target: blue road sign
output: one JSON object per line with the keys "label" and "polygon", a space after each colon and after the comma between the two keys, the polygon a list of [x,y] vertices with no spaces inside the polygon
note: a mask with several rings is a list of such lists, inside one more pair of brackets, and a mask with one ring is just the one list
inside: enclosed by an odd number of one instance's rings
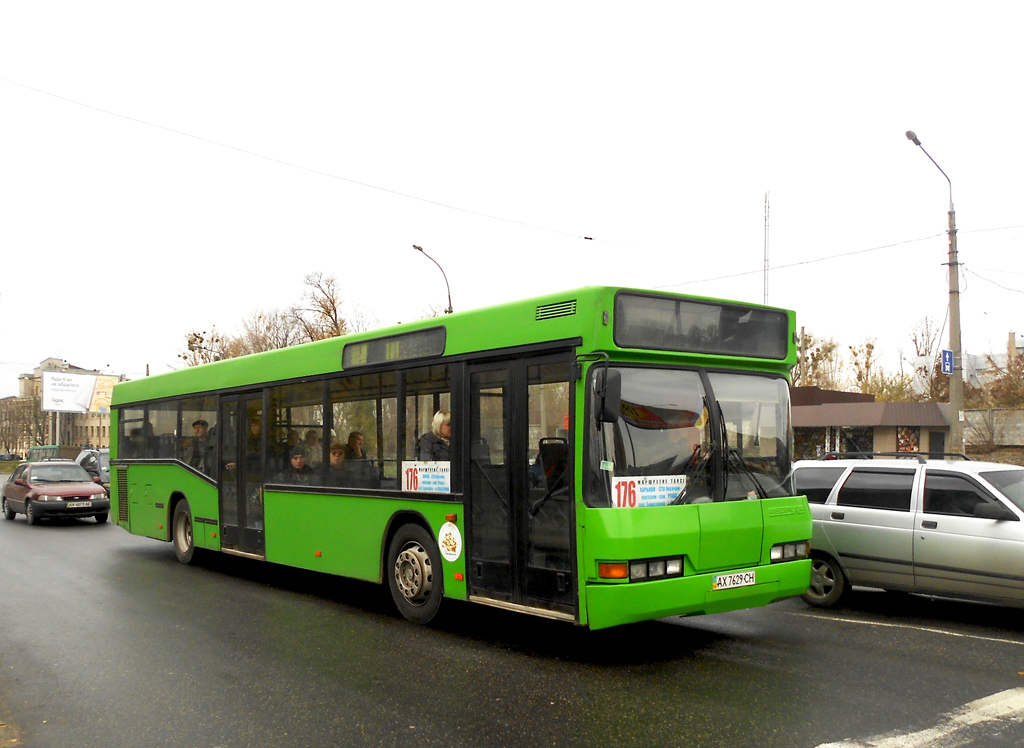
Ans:
{"label": "blue road sign", "polygon": [[952,350],[942,350],[941,365],[941,373],[950,375],[953,374],[954,368],[954,360]]}

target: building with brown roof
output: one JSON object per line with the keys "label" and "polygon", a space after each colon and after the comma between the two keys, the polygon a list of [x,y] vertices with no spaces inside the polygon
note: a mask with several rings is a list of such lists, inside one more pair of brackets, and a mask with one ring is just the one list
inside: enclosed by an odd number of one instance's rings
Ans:
{"label": "building with brown roof", "polygon": [[827,391],[814,388],[793,387],[792,392],[795,459],[812,459],[828,452],[924,452],[936,454],[947,451],[949,435],[948,405],[940,403],[901,403],[875,402],[873,395]]}

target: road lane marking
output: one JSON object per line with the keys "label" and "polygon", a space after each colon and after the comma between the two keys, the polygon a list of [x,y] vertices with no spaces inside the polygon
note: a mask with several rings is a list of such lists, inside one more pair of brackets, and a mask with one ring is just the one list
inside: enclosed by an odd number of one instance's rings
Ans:
{"label": "road lane marking", "polygon": [[973,727],[987,722],[1009,722],[1014,723],[1024,721],[1024,688],[1016,688],[1000,692],[969,703],[946,716],[945,720],[934,727],[911,733],[888,733],[859,740],[848,739],[843,741],[821,744],[815,748],[932,748],[955,748],[978,736],[963,733]]}
{"label": "road lane marking", "polygon": [[854,619],[809,613],[787,612],[788,615],[811,618],[819,620],[883,627],[907,629],[939,634],[958,638],[962,638],[1024,646],[1024,641],[994,637],[989,637],[972,634],[967,634],[943,629],[921,626]]}

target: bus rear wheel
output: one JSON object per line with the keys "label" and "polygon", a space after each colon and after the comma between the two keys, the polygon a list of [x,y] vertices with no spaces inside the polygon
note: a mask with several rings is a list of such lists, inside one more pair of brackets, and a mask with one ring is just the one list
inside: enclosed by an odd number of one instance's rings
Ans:
{"label": "bus rear wheel", "polygon": [[430,534],[419,525],[405,524],[396,532],[389,547],[387,571],[391,595],[400,613],[407,619],[416,623],[425,624],[432,620],[438,611],[443,594],[442,567],[438,548]]}
{"label": "bus rear wheel", "polygon": [[188,501],[183,499],[175,507],[172,522],[172,541],[176,557],[180,563],[189,564],[193,561],[195,552],[192,517]]}

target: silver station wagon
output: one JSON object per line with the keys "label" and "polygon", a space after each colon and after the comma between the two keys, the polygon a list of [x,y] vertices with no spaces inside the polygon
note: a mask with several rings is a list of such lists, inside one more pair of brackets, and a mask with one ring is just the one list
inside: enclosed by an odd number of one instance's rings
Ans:
{"label": "silver station wagon", "polygon": [[955,459],[883,459],[875,458],[798,461],[794,466],[795,493],[807,495],[813,520],[811,585],[803,599],[818,607],[833,607],[851,585],[978,600],[1024,608],[1024,467]]}

